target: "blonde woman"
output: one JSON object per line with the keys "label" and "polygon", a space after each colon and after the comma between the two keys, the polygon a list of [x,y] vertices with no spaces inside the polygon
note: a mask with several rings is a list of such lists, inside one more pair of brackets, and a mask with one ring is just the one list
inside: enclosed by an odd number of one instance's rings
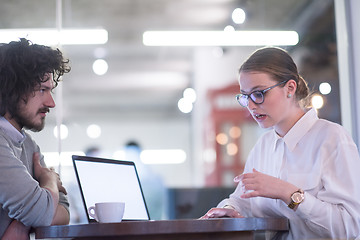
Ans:
{"label": "blonde woman", "polygon": [[342,126],[332,122],[318,118],[315,109],[309,108],[305,105],[309,92],[306,82],[299,74],[296,66],[293,60],[287,52],[279,48],[260,48],[246,60],[239,70],[240,93],[236,97],[240,104],[248,109],[261,128],[273,128],[260,138],[250,153],[243,173],[234,179],[239,183],[234,193],[224,200],[215,208],[209,210],[201,219],[224,217],[284,217],[289,219],[290,225],[290,231],[281,237],[288,239],[330,238],[355,238],[360,232],[360,184],[360,160],[358,150],[352,139]]}

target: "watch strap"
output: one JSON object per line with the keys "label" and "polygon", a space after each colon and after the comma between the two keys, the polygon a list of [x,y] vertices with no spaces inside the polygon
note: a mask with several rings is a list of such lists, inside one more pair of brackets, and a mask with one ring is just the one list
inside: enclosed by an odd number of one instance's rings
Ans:
{"label": "watch strap", "polygon": [[[304,191],[300,189],[296,191],[292,194],[290,200],[291,198],[291,201],[288,205],[289,208],[292,209],[293,209],[298,205],[304,200]],[[302,194],[302,200],[299,202],[295,202],[292,197],[294,197],[292,196],[296,193],[298,193]]]}

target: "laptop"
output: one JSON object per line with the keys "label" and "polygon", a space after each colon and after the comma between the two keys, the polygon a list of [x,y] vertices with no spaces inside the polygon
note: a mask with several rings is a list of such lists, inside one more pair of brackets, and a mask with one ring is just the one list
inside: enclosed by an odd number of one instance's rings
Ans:
{"label": "laptop", "polygon": [[85,210],[89,223],[96,221],[88,213],[87,209],[99,202],[125,202],[125,210],[123,218],[123,221],[127,221],[150,220],[148,211],[137,172],[134,162],[129,161],[115,160],[94,157],[73,155],[72,158],[74,169],[79,186]]}

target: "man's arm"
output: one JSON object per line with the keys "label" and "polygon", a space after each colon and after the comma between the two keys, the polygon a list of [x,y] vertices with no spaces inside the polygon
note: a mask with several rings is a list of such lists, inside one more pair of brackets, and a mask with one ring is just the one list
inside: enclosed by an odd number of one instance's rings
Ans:
{"label": "man's arm", "polygon": [[[1,240],[14,240],[12,239],[21,240],[30,240],[29,235],[30,227],[28,227],[23,224],[19,221],[15,220],[13,220],[6,230]],[[51,224],[52,225],[64,225],[69,224],[70,218],[69,213],[65,208],[65,207],[58,203],[57,207],[53,220]]]}
{"label": "man's arm", "polygon": [[58,174],[51,170],[45,167],[41,166],[39,157],[39,153],[34,153],[33,157],[34,175],[35,179],[37,179],[41,187],[47,189],[51,193],[53,201],[53,205],[56,207],[51,225],[64,225],[69,223],[69,212],[63,206],[59,204],[59,192],[64,192],[62,193],[67,194],[66,189],[63,187]]}
{"label": "man's arm", "polygon": [[[6,230],[1,240],[10,240],[14,239],[19,240],[29,240],[29,235],[30,227],[28,227],[16,220],[13,220]],[[55,214],[55,215],[51,224],[52,225],[64,225],[69,224],[70,218],[69,213],[65,208],[65,207],[60,204],[58,204]]]}
{"label": "man's arm", "polygon": [[4,234],[1,239],[2,240],[10,240],[14,239],[19,240],[29,240],[29,235],[30,227],[25,226],[25,225],[20,222],[14,219],[6,230]]}
{"label": "man's arm", "polygon": [[59,204],[58,204],[53,220],[51,224],[52,225],[65,225],[69,224],[70,220],[70,216],[68,211],[67,211],[63,205]]}

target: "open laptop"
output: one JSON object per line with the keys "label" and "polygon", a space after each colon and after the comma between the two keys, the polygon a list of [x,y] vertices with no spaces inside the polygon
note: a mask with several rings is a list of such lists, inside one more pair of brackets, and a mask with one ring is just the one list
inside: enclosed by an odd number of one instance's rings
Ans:
{"label": "open laptop", "polygon": [[91,206],[95,206],[95,203],[100,202],[125,202],[125,209],[123,221],[136,220],[150,220],[148,211],[137,172],[134,162],[82,156],[73,155],[72,159],[75,172],[80,189],[86,213],[89,223],[96,221],[88,213],[87,209]]}

